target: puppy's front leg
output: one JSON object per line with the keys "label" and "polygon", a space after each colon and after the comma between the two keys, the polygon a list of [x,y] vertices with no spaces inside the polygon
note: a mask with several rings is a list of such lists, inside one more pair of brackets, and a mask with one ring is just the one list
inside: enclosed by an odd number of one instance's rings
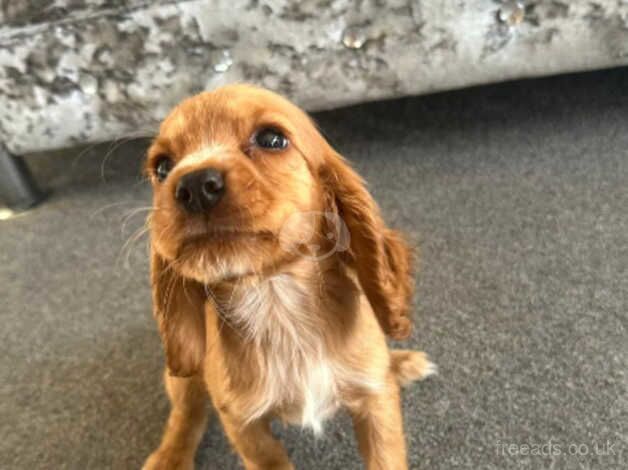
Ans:
{"label": "puppy's front leg", "polygon": [[273,437],[270,428],[270,420],[263,418],[246,424],[235,414],[222,407],[217,407],[225,431],[230,441],[242,459],[246,470],[293,470],[294,468],[280,442]]}
{"label": "puppy's front leg", "polygon": [[194,468],[194,462],[195,452],[205,430],[208,412],[207,408],[208,394],[205,384],[200,376],[184,377],[174,377],[166,370],[164,379],[166,388],[172,407],[164,433],[159,448],[149,456],[142,470],[190,470]]}
{"label": "puppy's front leg", "polygon": [[407,470],[406,449],[400,405],[399,385],[396,378],[391,372],[383,390],[374,393],[363,398],[350,408],[353,420],[354,427],[360,450],[368,470]]}

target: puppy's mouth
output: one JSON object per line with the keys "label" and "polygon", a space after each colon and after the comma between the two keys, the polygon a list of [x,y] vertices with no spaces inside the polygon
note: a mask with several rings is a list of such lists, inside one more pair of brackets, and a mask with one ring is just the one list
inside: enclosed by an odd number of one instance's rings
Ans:
{"label": "puppy's mouth", "polygon": [[245,230],[237,228],[224,227],[209,229],[205,230],[201,233],[196,233],[186,236],[181,243],[182,247],[191,246],[198,247],[199,245],[206,246],[209,244],[219,244],[243,242],[267,241],[276,238],[272,232],[268,231],[261,231]]}

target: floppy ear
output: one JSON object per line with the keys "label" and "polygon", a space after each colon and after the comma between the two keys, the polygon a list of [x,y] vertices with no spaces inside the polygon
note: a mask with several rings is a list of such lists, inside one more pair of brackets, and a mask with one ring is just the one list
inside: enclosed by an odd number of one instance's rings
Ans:
{"label": "floppy ear", "polygon": [[167,366],[171,374],[177,376],[187,376],[194,375],[201,368],[205,350],[205,292],[202,284],[182,277],[173,270],[169,263],[165,260],[152,247],[151,258],[151,277],[153,296],[153,312],[158,324],[166,356]]}
{"label": "floppy ear", "polygon": [[350,253],[361,285],[384,332],[394,339],[402,339],[409,336],[412,326],[409,311],[413,287],[413,277],[412,273],[413,257],[410,249],[399,232],[389,229],[382,220],[378,206],[366,189],[364,181],[349,165],[342,156],[332,152],[327,155],[326,161],[321,170],[331,204],[336,206],[339,217],[348,227],[350,238]]}

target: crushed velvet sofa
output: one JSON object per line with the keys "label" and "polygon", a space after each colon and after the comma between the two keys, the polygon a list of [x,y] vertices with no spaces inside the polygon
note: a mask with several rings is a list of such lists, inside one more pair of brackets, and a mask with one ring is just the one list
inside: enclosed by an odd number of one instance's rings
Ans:
{"label": "crushed velvet sofa", "polygon": [[20,155],[79,144],[154,133],[156,124],[181,97],[234,81],[249,81],[280,91],[310,111],[331,108],[357,102],[423,93],[509,79],[615,66],[628,63],[628,0],[557,1],[553,0],[446,0],[440,1],[400,0],[355,2],[348,0],[10,0],[0,1],[0,199],[11,207],[29,207],[41,197]]}

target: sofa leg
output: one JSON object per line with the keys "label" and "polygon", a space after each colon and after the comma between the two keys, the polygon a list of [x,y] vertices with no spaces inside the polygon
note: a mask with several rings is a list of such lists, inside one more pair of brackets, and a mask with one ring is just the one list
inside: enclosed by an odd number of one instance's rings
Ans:
{"label": "sofa leg", "polygon": [[11,209],[19,211],[27,209],[35,205],[43,199],[44,195],[38,188],[28,168],[26,163],[23,159],[8,152],[4,145],[0,144],[0,202],[6,205]]}

